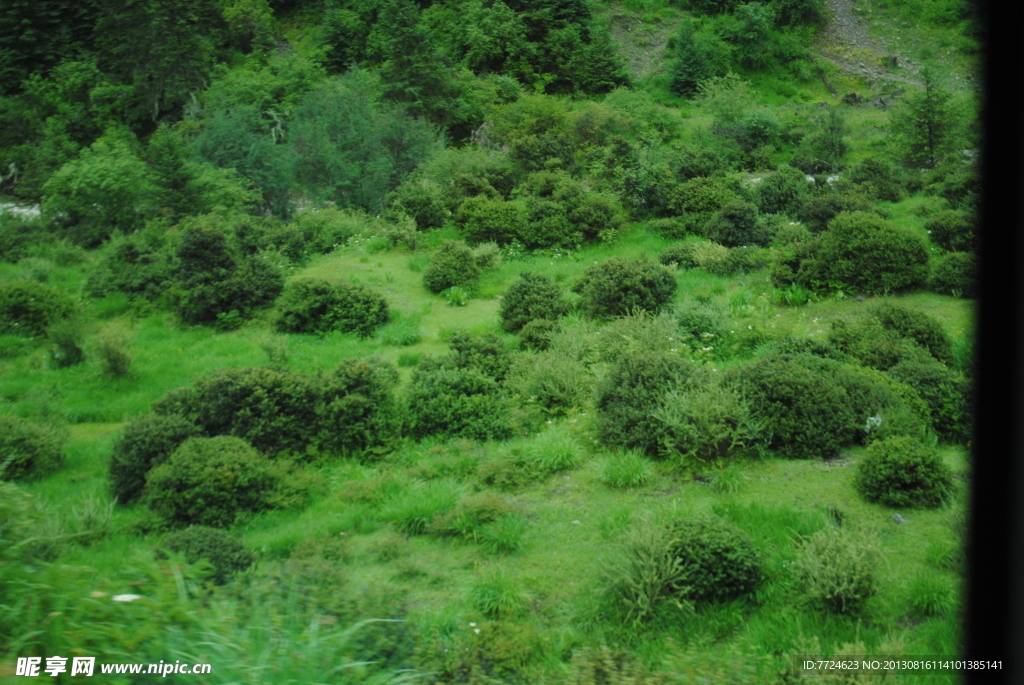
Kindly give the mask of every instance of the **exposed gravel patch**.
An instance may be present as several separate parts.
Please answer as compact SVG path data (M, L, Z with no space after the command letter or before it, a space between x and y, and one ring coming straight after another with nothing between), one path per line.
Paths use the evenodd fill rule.
M921 65L904 55L898 47L884 44L870 35L867 24L860 21L854 11L853 0L827 0L827 10L830 14L830 21L818 45L818 56L832 63L845 73L862 79L874 90L883 90L897 84L917 85L919 81L910 74L916 74ZM895 58L896 64L902 73L894 73L882 63L887 58Z

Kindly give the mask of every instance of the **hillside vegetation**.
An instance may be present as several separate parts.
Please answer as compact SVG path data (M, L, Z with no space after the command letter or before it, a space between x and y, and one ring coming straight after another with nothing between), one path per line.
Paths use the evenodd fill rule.
M960 655L974 376L973 317L977 283L977 18L966 0L630 0L623 5L571 0L520 1L298 0L15 1L0 17L0 520L0 682L15 681L18 658L94 655L99 663L209 663L209 674L170 674L167 682L525 684L919 682L911 673L824 675L802 671L799 656ZM78 683L70 668L44 677Z

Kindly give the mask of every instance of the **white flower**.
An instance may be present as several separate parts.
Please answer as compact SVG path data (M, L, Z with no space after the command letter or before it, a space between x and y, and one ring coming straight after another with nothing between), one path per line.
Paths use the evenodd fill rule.
M134 594L123 594L119 595L112 596L112 600L116 602L123 602L128 603L142 598L142 596Z

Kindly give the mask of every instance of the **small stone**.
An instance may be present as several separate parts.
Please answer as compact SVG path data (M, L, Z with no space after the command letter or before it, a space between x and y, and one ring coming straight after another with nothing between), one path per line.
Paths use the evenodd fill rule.
M578 520L574 520L570 522L572 523L571 524L577 525L581 525L581 522Z
M904 519L901 515L897 514L893 514L890 518L894 523L901 524L906 523L906 519Z

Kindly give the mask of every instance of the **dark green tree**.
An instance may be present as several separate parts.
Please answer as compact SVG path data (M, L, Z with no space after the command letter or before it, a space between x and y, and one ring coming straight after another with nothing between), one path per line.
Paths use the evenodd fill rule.
M95 0L5 0L0 6L0 94L17 92L28 75L44 72L58 63L62 58L67 57L84 48L90 48L92 41L92 29L96 21L99 2Z
M725 74L731 50L730 46L713 33L702 28L698 29L693 21L686 19L681 24L679 33L674 39L674 60L669 63L670 88L675 92L684 95L690 95L696 92L699 83Z
M960 137L961 113L953 100L953 96L939 84L935 67L925 67L920 71L921 90L911 95L891 112L890 133L908 161L916 165L935 166L943 155L954 149Z

